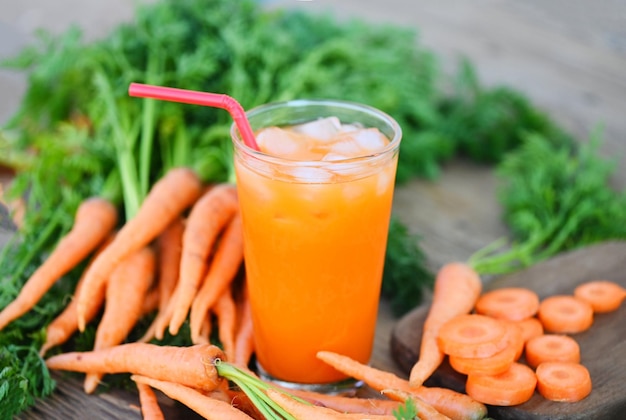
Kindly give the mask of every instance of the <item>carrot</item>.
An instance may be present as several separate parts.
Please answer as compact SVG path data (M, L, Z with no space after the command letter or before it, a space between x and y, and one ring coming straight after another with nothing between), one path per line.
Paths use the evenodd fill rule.
M413 394L402 390L383 390L381 393L398 401L405 401L410 400L414 403L417 410L417 417L421 420L445 420L451 418L441 413L420 398Z
M140 382L136 382L136 384L138 391L141 409L142 417L145 420L164 420L165 418L158 403L157 397L152 388L148 385L144 383Z
M85 281L85 286L77 298L77 308L79 324L79 329L83 332L85 325L85 312L89 302L93 297L94 292L110 275L115 268L123 259L147 245L154 239L184 210L196 201L202 190L201 182L197 176L192 170L185 168L175 168L169 170L160 180L155 183L144 200L137 214L122 227L111 245L98 257L87 271Z
M249 363L254 350L253 329L253 325L251 309L248 293L248 288L244 284L243 297L239 303L238 314L239 312L239 323L235 336L234 358L233 361L235 365L242 367L247 367Z
M479 276L470 266L460 263L451 263L445 265L438 271L435 282L431 307L424 323L418 359L410 371L409 380L412 386L416 387L421 385L441 364L444 358L444 354L437 344L437 337L440 329L443 324L458 315L469 313L473 308L482 290L482 284Z
M230 287L227 287L222 293L215 304L214 311L217 317L219 339L221 343L227 358L234 360L235 348L235 329L237 321L236 313L237 309L232 295L232 291Z
M552 401L571 402L576 402L582 400L590 394L592 389L592 382L589 372L586 367L578 363L570 362L544 362L539 365L536 370L536 374L538 382L537 387L538 391L543 397Z
M529 367L520 363L515 363L506 371L496 375L477 375L471 374L467 376L466 385L466 390L467 394L477 400L486 404L501 406L511 406L521 404L529 400L533 394L537 384L537 378L534 371Z
M626 289L614 282L599 280L584 283L577 286L574 290L574 296L589 303L596 313L602 313L611 312L619 308L623 300L626 299Z
M211 420L220 420L224 419L241 420L248 420L253 419L242 411L219 399L209 397L203 394L194 388L170 381L158 380L149 377L137 375L132 375L131 379L138 383L143 383L159 390L171 398L182 403L205 418Z
M591 327L593 320L593 307L588 303L571 295L555 295L544 299L540 304L538 316L544 327L548 332L559 333L578 333L586 330Z
M158 304L160 299L160 292L158 288L152 288L146 292L141 308L141 315L147 315L154 311L158 308Z
M500 319L504 319L512 321L519 321L533 316L537 313L539 306L539 297L535 292L529 289L518 287L508 287L493 290L485 293L478 298L475 309L477 313Z
M355 397L315 392L302 389L287 389L288 392L315 405L327 407L339 412L345 412L369 414L391 414L401 405L401 401L395 401L377 398Z
M526 342L532 338L540 335L544 334L543 325L539 319L535 317L531 317L520 321L516 321L516 323L521 329L522 333L523 341Z
M167 380L199 389L210 391L215 389L220 385L221 380L214 365L215 360L224 358L224 354L219 347L208 344L197 345L188 347L162 346L146 343L135 343L122 344L106 349L83 352L71 352L52 356L46 360L46 364L49 369L82 372L97 372L105 374L128 373L147 376L160 380Z
M446 354L461 357L470 358L489 357L504 349L507 345L506 334L507 329L505 321L495 319L484 315L474 314L460 315L446 322L440 329L437 337L437 341L442 351Z
M361 363L347 356L328 351L321 351L317 353L317 357L339 371L358 380L361 380L374 389L380 392L384 390L396 390L408 392L415 395L434 407L439 412L453 419L466 420L482 419L487 414L486 407L467 396L446 388L428 387L423 386L417 387L412 387L408 380L403 379L394 374Z
M117 211L114 205L102 198L93 197L83 201L77 209L73 225L70 231L62 238L48 257L26 282L15 299L0 312L0 330L14 320L20 317L34 307L55 282L71 270L106 239L117 223ZM94 298L98 291L96 287L93 292ZM87 303L84 310L87 311Z
M201 329L198 334L196 342L193 344L209 343L213 325L212 322L212 318L211 314L207 314L202 323Z
M506 339L508 343L504 349L491 356L482 358L467 358L449 355L449 362L452 368L458 372L463 374L488 375L494 375L505 372L521 356L524 346L521 329L517 325L510 323L507 327Z
M554 361L564 361L576 363L580 363L580 347L574 338L564 335L546 334L532 338L526 343L525 354L526 362L530 367L535 368L543 362Z
M332 420L355 419L364 419L363 414L357 413L341 413L332 409L302 402L293 398L282 392L271 388L269 388L265 391L269 398L270 398L298 420ZM393 415L373 415L366 415L366 419L379 420L387 419L390 420L396 420Z
M243 260L243 236L241 218L237 211L229 223L220 239L206 276L200 289L194 298L191 306L190 319L191 340L196 343L201 325L202 320L206 317L209 310L226 290L234 279L240 267Z
M104 312L96 331L94 350L99 350L112 347L123 342L143 314L143 302L154 277L155 265L155 255L151 248L145 247L121 262L114 271L107 283ZM97 372L90 372L85 376L84 389L87 394L92 393L97 387L103 375Z
M187 225L183 237L183 243L179 279L170 307L169 332L175 335L186 318L193 301L201 285L207 266L207 261L222 231L233 217L238 209L236 190L235 186L230 184L221 184L214 187L204 194L193 207L187 219Z

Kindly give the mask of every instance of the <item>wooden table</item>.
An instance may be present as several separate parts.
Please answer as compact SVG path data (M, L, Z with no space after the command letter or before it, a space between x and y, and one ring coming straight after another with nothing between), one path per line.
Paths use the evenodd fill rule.
M483 82L489 85L504 83L522 90L538 105L546 109L564 126L584 141L597 124L604 124L604 154L622 159L626 150L626 53L626 5L611 0L597 0L591 5L583 0L528 0L521 2L510 0L449 0L434 2L406 0L345 0L341 2L278 0L265 2L271 7L281 6L322 11L330 8L341 17L359 16L377 22L384 21L417 27L422 44L439 54L445 69L453 71L460 56L467 56L474 63ZM421 245L433 270L448 261L465 259L480 247L507 233L499 218L500 210L495 197L495 182L491 169L456 160L445 167L442 177L435 182L416 180L397 188L393 210L409 227L411 231L422 237ZM35 26L46 26L59 33L73 21L84 24L89 38L101 35L111 26L132 16L132 0L92 0L88 6L77 0L60 0L53 5L43 0L21 2L3 2L0 11L0 55L12 54L25 45ZM115 392L89 397L83 395L80 383L61 382L57 393L21 417L28 418L64 418L140 418L136 398L131 394ZM404 376L390 355L389 343L395 321L384 300L381 305L372 365ZM25 84L23 77L0 70L0 122L9 117L19 103ZM626 187L626 168L622 164L613 182L620 188ZM177 418L179 412L166 400L163 407L169 418ZM6 230L0 226L0 246L7 238ZM0 182L7 182L8 178L0 176Z

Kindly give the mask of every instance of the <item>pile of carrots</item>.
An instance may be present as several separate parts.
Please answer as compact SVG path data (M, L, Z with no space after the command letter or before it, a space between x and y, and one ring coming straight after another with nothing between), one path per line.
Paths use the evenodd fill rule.
M610 282L594 282L579 286L572 296L557 296L539 301L537 295L527 289L502 289L483 294L480 276L468 265L450 262L438 272L430 310L425 322L419 359L406 379L329 351L320 351L317 357L346 375L363 381L387 398L374 399L328 395L307 391L287 391L264 382L247 368L253 354L252 323L243 267L243 234L235 186L228 183L204 186L192 170L174 167L153 186L135 217L120 225L115 206L100 198L89 198L78 207L73 227L26 283L14 301L0 312L0 329L32 309L54 283L84 260L89 260L70 301L63 312L47 326L46 341L39 352L43 356L98 319L93 351L60 353L45 360L49 369L85 372L84 391L94 393L105 374L129 373L136 384L145 419L163 419L155 394L155 389L185 404L206 418L273 418L267 407L275 407L281 418L310 419L349 419L353 418L394 419L400 405L410 401L416 406L419 419L483 419L487 414L486 404L513 405L526 401L537 390L548 399L571 402L583 398L592 390L588 373L580 363L580 352L574 339L566 335L591 327L594 312L615 310L626 296L624 289ZM447 356L453 368L467 375L467 393L423 385ZM170 346L159 343L166 334L178 335L184 323L189 322L190 346ZM154 314L153 321L138 341L129 342L129 334L145 314ZM215 324L220 347L210 341ZM528 366L518 362L524 352Z

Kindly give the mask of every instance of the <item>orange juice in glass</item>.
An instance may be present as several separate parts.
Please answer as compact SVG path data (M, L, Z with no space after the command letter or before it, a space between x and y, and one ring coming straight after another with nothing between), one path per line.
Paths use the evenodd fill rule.
M261 150L255 151L244 144L235 125L231 132L234 144L237 186L243 221L245 266L253 317L255 352L258 369L263 376L289 385L313 388L332 387L348 378L316 358L317 351L326 350L337 352L367 364L371 355L376 323L401 131L395 120L381 111L364 105L340 101L297 100L260 106L247 113ZM291 127L288 132L275 127Z

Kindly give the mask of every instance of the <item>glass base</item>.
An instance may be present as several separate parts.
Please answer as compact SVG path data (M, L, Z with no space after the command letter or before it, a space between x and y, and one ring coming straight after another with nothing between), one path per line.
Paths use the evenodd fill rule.
M347 396L354 396L358 390L363 386L363 381L357 380L350 378L336 382L324 383L301 383L286 381L274 377L265 371L258 361L256 363L256 371L260 378L266 381L286 389L303 390L325 394Z

